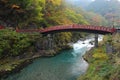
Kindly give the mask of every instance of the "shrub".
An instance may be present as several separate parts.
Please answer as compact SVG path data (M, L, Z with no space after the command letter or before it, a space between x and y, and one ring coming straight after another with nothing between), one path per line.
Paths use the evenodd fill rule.
M7 30L1 30L0 33L0 57L9 56L7 55L14 56L19 55L20 54L27 50L29 46L30 48L32 41L29 36L28 38L28 35L23 33L16 33L15 31L9 30L5 29Z
M93 58L98 59L104 59L104 60L108 59L108 56L106 54L100 53L95 53L97 54L93 54Z

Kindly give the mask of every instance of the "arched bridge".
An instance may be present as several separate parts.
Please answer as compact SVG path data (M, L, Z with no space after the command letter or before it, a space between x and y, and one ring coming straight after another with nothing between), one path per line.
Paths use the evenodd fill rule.
M74 25L76 24L72 25L60 26L57 26L46 28L42 30L41 29L41 33L48 33L61 32L66 31L64 32L71 31L80 31L84 32L97 33L101 34L112 33L116 32L116 30L117 29L108 27L100 26L86 25L76 25L78 24Z
M118 29L108 27L102 26L96 26L90 25L86 25L72 24L74 25L69 25L55 26L47 28L41 29L16 29L16 32L22 32L20 33L26 32L24 33L28 32L32 33L30 32L38 32L42 34L47 34L59 32L63 32L66 31L64 32L73 31L86 32L100 34L109 34L110 33L111 34L119 31L118 30ZM97 48L98 44L98 36L95 36L95 45ZM2 25L1 27L0 25L0 29L3 29ZM48 40L51 41L51 39ZM51 43L50 41L49 43Z
M16 32L39 32L43 34L46 34L58 32L64 32L73 31L86 32L92 33L105 34L112 33L116 32L117 29L108 27L100 26L86 25L81 25L75 24L73 25L68 25L56 26L50 27L43 29L17 29Z
M74 24L72 25L67 25L55 26L42 29L16 29L16 32L38 32L44 34L46 34L58 32L65 32L72 31L87 32L91 33L106 34L111 33L111 34L117 31L117 29L103 26L98 26L88 25L84 25ZM0 29L3 29L2 25L1 27L0 25Z

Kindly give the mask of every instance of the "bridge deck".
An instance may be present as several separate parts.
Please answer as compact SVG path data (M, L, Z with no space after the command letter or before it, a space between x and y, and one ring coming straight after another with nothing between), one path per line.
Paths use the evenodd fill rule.
M55 26L42 29L16 29L16 32L38 32L44 34L52 33L57 32L62 32L67 31L65 32L70 31L80 31L85 32L96 33L105 34L109 33L113 33L117 31L117 29L103 26L96 26L90 25L86 25L72 24L74 25L69 25ZM3 29L3 27L0 27L0 29Z
M65 31L63 30L68 31L66 30L71 31L75 31L73 30L78 31L76 30L81 31L95 32L97 33L97 30L99 32L103 32L112 33L116 31L116 29L102 26L98 26L84 25L69 25L67 26L56 26L48 28L42 30L41 33L47 33L57 31Z

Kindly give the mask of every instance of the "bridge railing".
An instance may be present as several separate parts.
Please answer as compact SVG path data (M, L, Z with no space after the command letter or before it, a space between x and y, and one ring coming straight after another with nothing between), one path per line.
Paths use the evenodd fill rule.
M43 30L37 29L16 29L16 32L41 32Z
M78 29L85 30L98 31L108 32L112 33L116 31L116 29L114 28L106 27L102 26L98 26L86 25L74 24L72 25L67 25L59 26L55 26L43 29L16 29L16 32L23 32L21 33L26 32L35 32L44 33L52 31L66 30L71 30L69 29L73 30L72 29L78 30L76 29L80 30ZM4 27L2 26L0 26L0 29L4 29Z
M114 28L107 27L101 26L97 26L87 25L73 24L73 25L59 26L50 27L42 30L42 32L46 32L58 30L63 30L67 29L65 30L70 29L83 29L90 30L103 31L111 32L115 32L117 30Z
M0 29L4 29L4 26L0 25Z
M114 28L106 27L102 26L98 26L86 25L82 26L84 25L75 24L77 25L73 25L73 28L77 28L89 30L100 30L110 32L115 32L117 30Z

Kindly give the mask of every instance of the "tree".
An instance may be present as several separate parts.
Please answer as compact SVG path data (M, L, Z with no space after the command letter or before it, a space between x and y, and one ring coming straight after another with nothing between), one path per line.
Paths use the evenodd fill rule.
M4 26L10 26L14 27L19 26L21 25L19 24L24 24L20 26L27 25L28 25L28 23L33 21L38 22L36 21L41 20L42 16L42 13L41 13L43 5L45 1L43 0L1 0L0 3L1 7L0 8L0 17L1 15L0 19L0 23L1 22L5 23L2 25L7 24Z
M65 12L66 16L70 21L71 19L71 22L78 24L88 24L88 23L80 13L75 12L75 11L70 9L66 9Z

